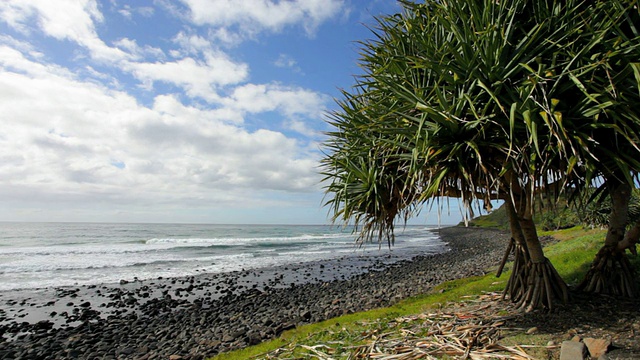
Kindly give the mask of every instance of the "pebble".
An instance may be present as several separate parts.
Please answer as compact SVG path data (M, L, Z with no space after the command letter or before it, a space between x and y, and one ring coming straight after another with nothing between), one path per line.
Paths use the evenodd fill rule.
M8 335L0 344L0 358L28 359L39 358L33 354L46 354L46 358L91 358L201 360L229 350L246 347L277 336L283 332L304 324L313 323L349 313L387 306L400 299L421 294L443 281L483 274L488 267L496 265L500 260L509 237L507 233L489 229L470 229L455 227L442 229L440 234L453 250L442 254L419 256L411 260L388 264L378 259L368 270L355 268L348 274L338 273L326 262L314 268L313 262L284 267L261 289L239 281L244 277L264 276L258 270L220 274L201 275L197 278L165 279L153 285L145 281L125 282L102 288L102 294L88 299L82 299L83 291L61 289L56 293L59 298L80 294L78 304L54 317L65 319L70 325L48 321L33 324L15 321L1 323L0 332ZM320 269L326 274L334 270L336 279L329 281L321 280ZM296 274L310 274L303 279L293 280ZM219 292L215 297L204 295L209 290ZM108 301L101 308L99 298ZM110 311L107 317L99 311ZM194 297L194 293L199 291L200 297Z

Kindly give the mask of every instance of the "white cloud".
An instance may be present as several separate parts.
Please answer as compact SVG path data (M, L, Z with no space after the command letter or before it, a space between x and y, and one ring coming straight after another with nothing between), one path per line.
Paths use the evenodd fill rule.
M154 82L163 82L175 85L183 88L188 96L201 98L210 101L218 101L217 87L236 84L245 80L248 75L248 65L240 63L236 63L223 54L210 52L206 54L203 62L190 57L170 62L164 62L146 63L142 62L136 63L132 62L125 65L125 69L131 72L139 80L150 85Z
M94 20L101 23L104 19L95 0L62 0L50 1L28 0L6 0L0 3L0 19L19 31L27 31L33 25L31 20L35 20L36 25L47 35L56 39L73 41L88 49L94 59L107 62L118 61L128 58L128 55L119 49L107 46L98 36L95 29Z
M309 126L308 122L294 118L290 118L285 124L286 127L298 133L311 138L317 138L321 135L320 131L313 129Z
M214 29L210 29L209 32L211 37L222 43L226 45L235 45L241 43L243 40L243 36L237 33L226 28L218 28Z
M209 25L224 28L236 25L241 33L252 34L260 30L279 31L285 26L300 25L311 35L321 23L339 14L345 7L342 0L291 0L287 1L259 0L245 0L241 1L229 0L181 0L189 7L191 20L198 25Z
M277 67L289 68L293 68L297 66L297 64L296 60L285 54L280 54L279 56L274 63Z
M132 12L129 6L126 6L121 9L117 11L124 17L128 19L132 19Z
M7 45L12 48L17 49L21 52L28 54L32 58L41 58L45 55L41 52L36 50L30 43L23 41L18 40L10 36L4 35L0 35L0 45Z
M180 46L180 50L169 49L168 53L176 60L167 62L165 53L162 49L146 45L140 46L135 39L122 38L114 42L112 48L97 36L94 23L104 21L95 0L61 0L54 2L45 2L33 0L9 0L0 7L0 13L6 22L17 28L21 25L28 25L34 17L39 27L49 36L57 39L74 41L89 50L93 58L123 71L130 73L141 82L141 86L150 91L156 83L160 82L180 87L188 97L203 99L210 103L236 101L235 110L252 112L282 110L287 116L295 113L318 114L317 109L325 99L320 99L317 94L299 89L288 89L273 85L250 85L242 86L233 92L233 100L222 99L219 91L222 87L240 84L248 78L249 70L246 64L234 61L221 51L214 49L210 40L200 35L181 31L172 40ZM221 25L252 23L260 27L274 30L286 25L302 23L312 27L325 20L343 5L337 1L323 2L323 7L316 1L283 1L279 2L251 1L233 2L216 0L206 6L203 2L191 0L192 14L198 19L209 9L214 8L217 15L206 22ZM209 37L222 37L229 41L236 41L238 36L221 27L217 29L210 29ZM295 67L295 60L282 55L275 65ZM128 6L124 10L133 11Z
M299 88L283 86L275 84L248 84L236 87L230 97L225 100L229 106L251 113L255 113L278 110L288 116L292 116L296 114L301 114L312 117L320 117L329 99L327 97L311 91Z
M203 37L196 34L188 34L183 31L181 31L174 37L173 41L180 46L183 51L187 54L194 55L214 51L211 42L207 39Z
M141 16L146 17L151 17L154 15L155 11L153 7L139 7L135 9Z
M287 68L291 69L295 72L298 73L302 73L301 69L298 65L296 60L290 56L286 54L280 54L273 64L277 67L283 68Z
M329 98L317 92L276 82L251 84L248 64L223 52L221 45L237 44L260 31L277 32L286 27L303 28L310 36L322 22L327 21L345 7L339 0L251 1L182 1L191 9L187 20L183 5L177 2L154 1L154 5L183 21L191 21L147 42L143 33L101 32L111 25L107 16L119 13L132 21L126 26L138 26L136 16L155 16L154 8L142 8L131 5L118 6L119 1L112 0L103 16L99 0L0 0L0 20L17 32L14 36L0 35L0 197L18 204L33 201L35 210L48 208L43 203L65 203L70 208L99 208L99 204L121 205L132 211L148 212L150 203L168 208L218 206L232 206L239 203L265 207L272 203L282 206L291 198L319 190L316 168L319 154L314 142L319 137L315 130ZM72 55L57 62L57 53L40 52L67 41ZM272 65L298 70L296 60L283 53ZM136 80L150 91L134 98ZM306 136L299 139L290 138L291 130ZM209 7L216 8L215 16L208 18ZM250 123L256 118L267 130Z
M116 204L139 204L180 203L202 206L217 202L226 205L252 197L256 201L267 201L264 195L272 191L294 192L317 191L316 154L305 149L303 144L278 132L264 129L250 132L228 121L241 121L242 111L250 111L246 103L243 109L226 107L210 110L185 105L172 95L158 95L152 107L144 107L128 94L86 81L58 66L35 61L24 56L20 51L5 46L0 49L0 144L0 197L14 199L37 198L45 202L88 201ZM254 99L262 101L254 111L281 107L286 113L301 111L281 98L275 104L267 105L262 98L271 91L268 87L252 93L249 87L244 87L245 100ZM297 89L300 100L313 95ZM275 95L280 90L284 98L286 90L273 89ZM240 104L240 98L236 98L232 104Z
M6 69L22 73L26 73L33 77L42 76L46 77L55 75L72 77L72 74L67 69L54 65L45 65L34 61L28 60L26 56L21 51L6 45L2 45L0 48L0 64Z
M134 14L138 14L144 17L148 18L153 16L156 10L152 7L133 7L127 4L126 4L117 11L124 17L130 20L132 19Z
M114 45L118 48L125 50L129 54L131 58L136 60L143 59L149 57L156 59L164 59L165 55L162 49L146 45L144 46L139 46L135 40L130 39L126 38L122 38L114 42Z
M26 23L28 19L34 16L35 10L28 2L10 1L0 2L0 19L5 22L10 26L20 32L25 33L29 33L29 27Z

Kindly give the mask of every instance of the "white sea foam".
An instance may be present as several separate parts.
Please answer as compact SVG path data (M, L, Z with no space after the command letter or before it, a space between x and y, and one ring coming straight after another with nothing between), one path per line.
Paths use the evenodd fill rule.
M289 237L263 237L241 238L153 238L144 242L149 245L163 244L182 245L209 246L213 245L228 246L253 245L263 243L285 244L299 241L312 242L314 241L325 242L329 239L341 239L346 242L352 240L352 236L341 234L333 234L311 235L306 234L301 236Z
M188 276L207 272L215 273L325 259L334 257L367 254L384 254L375 246L367 246L364 251L353 244L354 237L349 231L323 226L265 226L146 224L24 224L14 223L9 225L0 223L0 290L109 283L121 280L146 279L165 277ZM438 244L437 237L421 229L411 229L399 234L395 249L411 249L411 253L427 249L429 244Z

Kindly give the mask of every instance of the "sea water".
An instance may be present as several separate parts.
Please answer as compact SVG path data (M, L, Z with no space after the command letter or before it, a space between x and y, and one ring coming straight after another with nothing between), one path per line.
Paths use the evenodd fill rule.
M395 245L390 249L385 245L372 244L362 247L356 246L352 229L332 226L270 225L230 225L67 223L0 223L0 291L76 285L86 285L167 277L191 276L199 274L227 272L344 257L384 256L393 253L395 259L407 259L417 255L443 252L446 248L431 226L411 226L397 230Z

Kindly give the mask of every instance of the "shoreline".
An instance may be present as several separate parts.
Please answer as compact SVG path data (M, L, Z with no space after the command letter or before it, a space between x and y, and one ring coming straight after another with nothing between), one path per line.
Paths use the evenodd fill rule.
M258 290L262 292L272 289L281 289L313 283L322 283L348 279L368 272L381 270L396 263L409 260L418 255L435 255L450 251L447 245L438 240L438 244L428 245L419 253L393 249L389 251L383 248L379 253L364 252L354 247L353 253L336 258L302 261L280 265L269 266L217 273L207 273L170 277L160 277L144 279L122 280L114 282L5 290L0 290L0 334L3 326L18 322L28 322L32 324L43 321L52 322L54 328L76 326L87 320L100 318L105 319L112 315L118 316L131 310L140 316L139 307L144 305L150 300L167 297L188 302L198 301L203 302L217 300L228 295L240 295L247 290ZM87 307L96 310L96 314L81 315ZM80 305L81 312L75 309Z
M223 352L255 344L279 335L283 331L304 324L317 322L348 313L388 306L402 299L424 293L432 287L447 280L483 274L485 269L498 263L507 243L508 235L500 230L454 227L435 230L450 249L444 253L417 256L410 260L384 261L385 257L394 257L393 252L377 256L371 261L358 262L357 258L342 258L218 274L202 274L188 277L138 281L119 284L96 285L66 288L33 290L34 297L25 299L18 291L13 298L0 297L3 307L0 313L0 358L31 359L48 358L147 359L180 355L184 359L202 359ZM22 316L12 320L9 316Z

